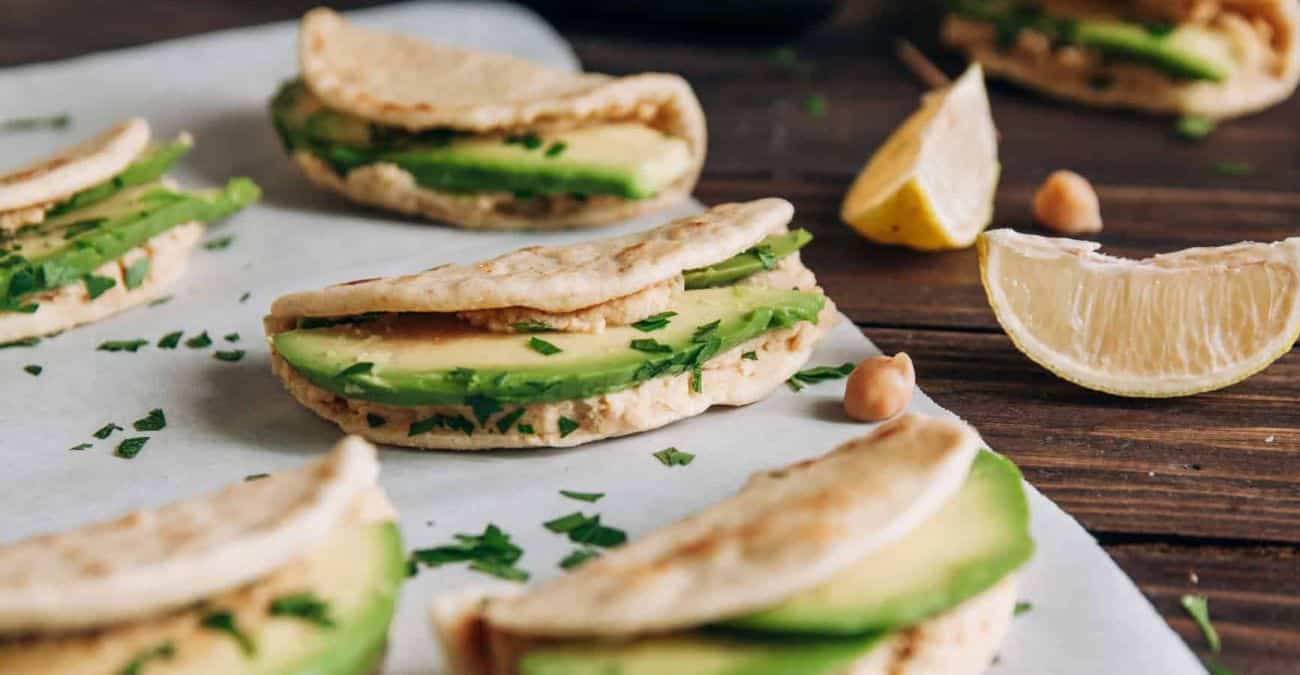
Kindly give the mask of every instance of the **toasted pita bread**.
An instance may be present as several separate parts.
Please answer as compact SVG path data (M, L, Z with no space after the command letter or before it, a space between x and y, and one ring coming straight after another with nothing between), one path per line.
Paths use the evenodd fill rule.
M639 233L557 247L528 247L479 264L448 264L417 274L383 279L362 280L284 296L273 302L268 325L281 324L283 319L343 316L372 312L457 312L522 306L549 312L573 312L632 294L680 275L685 270L709 266L747 250L769 235L786 231L794 209L786 200L770 198L744 203L722 204L703 213Z
M509 56L434 45L412 37L369 30L350 24L332 10L318 8L304 15L299 48L301 70L308 87L331 108L384 124L414 130L444 127L479 133L534 129L570 128L595 122L636 120L688 142L693 161L690 170L654 198L632 201L603 196L580 202L563 195L522 200L506 193L457 195L419 187L409 173L389 163L360 167L343 176L310 154L298 152L294 159L313 182L362 203L473 228L498 229L585 227L601 225L656 210L689 194L703 165L706 147L704 115L690 85L677 75L652 73L619 78L553 69Z
M54 156L0 176L0 212L13 211L46 205L108 180L120 173L144 151L150 139L150 130L147 122L139 118L131 118L86 141L68 148ZM34 223L29 214L20 224Z
M93 275L113 279L116 284L93 300L82 283L69 284L31 297L39 306L34 313L0 312L0 342L52 334L79 325L96 321L125 310L157 299L184 272L192 252L205 230L203 224L191 222L170 229L94 271ZM142 284L133 289L127 289L124 280L125 270L142 257L150 260L149 272Z
M908 414L881 426L869 436L848 442L823 457L756 475L738 494L710 508L611 551L573 571L520 596L490 604L485 615L493 627L528 637L611 638L681 630L758 610L822 583L873 551L905 535L932 514L959 489L979 448L979 437L968 425L948 419Z
M990 75L999 76L1057 98L1099 107L1129 108L1156 114L1182 114L1224 119L1260 111L1289 98L1300 81L1300 5L1293 0L1221 0L1216 3L1185 3L1174 0L1146 0L1141 4L1167 10L1168 17L1205 23L1225 20L1237 31L1255 29L1268 35L1266 45L1261 37L1249 38L1262 44L1254 51L1267 52L1269 63L1239 70L1221 83L1174 79L1149 66L1117 60L1095 69L1075 67L1079 60L1078 51L1060 50L1052 54L1031 54L1022 47L1006 50L997 47L993 26L952 15L945 19L942 33L944 42L965 52L971 59L980 63ZM1195 4L1220 9L1217 15L1188 17L1182 10ZM1097 88L1092 82L1101 74L1110 80L1106 88Z
M583 399L526 405L523 419L529 420L537 433L524 434L515 427L504 433L477 433L470 436L456 430L438 429L411 437L407 431L413 422L439 414L473 414L468 406L399 407L345 398L315 386L277 354L272 352L272 369L299 403L340 427L344 432L360 435L374 442L416 448L470 451L503 448L570 447L606 438L647 431L699 414L715 405L742 406L763 399L805 365L816 345L838 320L838 311L828 299L816 325L804 321L791 328L773 331L708 360L701 369L701 386L698 392L692 390L690 373L652 379L622 390ZM579 422L579 428L564 437L557 431L560 416ZM386 420L382 426L373 427L368 418L375 414ZM757 361L741 358L746 351L755 351Z
M376 485L378 469L374 448L358 438L346 438L326 457L305 467L260 480L240 483L209 495L63 533L32 538L0 548L0 633L61 631L89 628L175 609L259 578L309 552L340 523L354 516L358 504Z

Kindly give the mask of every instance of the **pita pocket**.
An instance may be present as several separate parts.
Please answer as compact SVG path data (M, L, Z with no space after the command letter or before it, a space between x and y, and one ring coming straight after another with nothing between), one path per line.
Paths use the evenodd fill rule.
M249 179L235 178L220 190L182 191L164 174L193 144L187 134L169 143L151 144L149 125L135 117L50 158L0 176L0 343L53 333L102 318L158 297L184 270L190 254L204 231L203 223L229 216L256 200L261 192Z
M620 77L563 71L509 56L428 43L414 37L378 32L353 25L331 10L318 8L303 16L300 38L301 77L284 85L271 103L272 118L288 152L312 182L360 203L469 228L504 230L596 227L658 210L690 194L704 161L706 143L704 114L689 84L678 75L651 73Z
M298 401L348 431L378 442L424 448L465 450L511 447L562 447L651 429L700 413L713 405L744 405L762 398L799 370L838 315L797 253L812 237L805 231L787 229L794 209L782 199L729 204L640 233L558 247L530 247L476 264L450 264L408 276L357 281L279 297L265 320L275 372Z
M1058 98L1096 106L1129 108L1157 114L1195 115L1212 119L1233 117L1262 110L1289 98L1300 80L1300 5L1294 0L1217 0L1209 3L1180 0L1035 0L1028 2L1005 0L953 0L941 32L944 41L982 64L987 72Z
M756 474L734 497L589 560L568 574L531 588L505 585L435 598L432 620L454 675L536 675L556 673L799 673L803 675L973 675L987 668L1007 631L1015 603L1015 572L1033 553L1027 501L1019 471L1009 460L981 448L972 428L954 420L907 414L819 458Z
M379 468L373 447L358 438L345 438L329 455L300 468L262 477L250 477L219 492L62 533L46 535L0 546L0 662L6 675L235 674L336 673L340 675L369 675L382 658L398 590L406 575L403 548L391 505L377 484Z

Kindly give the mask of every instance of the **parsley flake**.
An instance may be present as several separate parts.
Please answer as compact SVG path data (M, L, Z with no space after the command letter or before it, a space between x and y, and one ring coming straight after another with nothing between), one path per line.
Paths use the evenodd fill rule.
M112 340L101 343L96 349L100 351L117 352L123 351L133 353L137 352L141 348L150 342L144 339L133 339L131 340Z
M245 350L237 349L233 350L219 350L214 352L213 355L215 359L226 362L236 362L241 360L246 354Z
M56 115L33 117L20 117L8 119L0 123L0 130L7 132L24 132L44 129L57 130L62 130L68 127L72 121L69 114L64 113Z
M564 351L552 343L536 337L531 337L528 342L528 346L533 350L545 356L553 355Z
M558 563L560 567L566 570L570 570L581 565L590 559L599 556L598 550L590 548L580 548L574 550Z
M367 423L369 428L376 428L384 426L387 422L386 418L380 415L372 413L367 413L366 417Z
M145 281L150 270L151 263L149 258L145 257L140 259L128 266L124 273L124 285L129 290L137 288Z
M554 329L548 324L542 322L532 321L526 322L519 322L511 324L512 329L521 333L535 333L552 332Z
M232 332L225 335L223 339L228 342L237 342L241 340L240 334L236 332Z
M185 345L189 348L194 349L205 348L212 345L212 341L207 332L203 331L199 335L192 337L185 341Z
M499 433L507 433L510 429L526 412L525 408L520 407L498 418L495 426ZM519 429L522 433L524 425L520 425Z
M523 550L513 543L510 536L494 524L489 523L480 535L458 533L454 535L455 543L427 549L414 550L411 554L411 562L434 568L445 564L469 562L470 569L508 580L528 580L529 573L515 565L523 555Z
M227 236L218 237L203 243L202 246L205 250L213 251L226 249L230 246L234 239L233 235L225 235Z
M671 346L666 344L661 343L652 338L644 338L642 339L635 339L631 341L629 346L633 349L642 352L654 354L671 353L673 350Z
M239 302L242 303L246 302L251 296L251 292L246 291L239 297Z
M24 366L23 370L33 376L38 376L42 373L43 369L42 365L31 364Z
M623 530L602 525L600 515L587 516L578 511L565 516L543 523L544 527L553 532L567 535L571 541L580 544L607 548L617 546L626 542L627 536Z
M632 327L642 332L650 332L659 330L669 325L671 318L677 316L677 313L672 311L666 311L645 318L639 321L632 323Z
M150 302L147 306L154 307L159 306L167 303L171 301L174 296L168 295L169 296L164 296Z
M534 150L541 147L543 143L542 139L535 134L531 133L525 134L514 134L506 136L505 143L508 145L520 145L529 150Z
M246 482L254 481L264 479L270 477L270 473L259 473L247 475L242 479Z
M175 349L179 343L181 338L183 335L183 331L173 331L163 336L157 343L157 347L163 349Z
M522 434L530 435L535 433L534 427L531 424L521 423L517 427L517 431Z
M698 367L692 368L689 384L690 390L695 393L698 393L702 392L702 369Z
M94 446L90 443L80 443L80 444L73 446L68 449L71 451L83 451L91 448Z
M663 450L653 453L653 456L660 461L663 465L668 467L689 465L695 458L694 454L682 452L675 447L670 447Z
M561 438L566 437L579 428L580 424L576 420L561 416L558 421L558 430L559 428Z
M336 375L336 378L342 379L358 375L362 375L370 373L373 369L375 363L369 362L357 362L345 368Z
M848 376L855 369L855 363L845 363L839 366L820 366L807 369L796 372L786 383L796 392L802 390L804 386L830 380L841 379Z
M1187 612L1191 616L1202 632L1212 652L1218 654L1221 649L1221 641L1217 631L1211 623L1208 606L1208 600L1205 596L1183 595L1180 600L1182 605Z
M175 656L176 650L173 642L167 641L141 653L125 665L117 675L141 675L145 666L151 661L162 660L170 660Z
M548 146L543 155L548 158L552 158L557 157L563 153L567 147L567 143L561 141L557 141Z
M114 454L120 458L129 459L135 458L143 448L149 439L149 437L131 437L123 439L118 445Z
M714 321L697 327L692 336L691 341L695 343L702 342L709 338L712 334L721 325L721 320Z
M233 613L225 610L217 610L209 613L202 618L200 624L204 628L227 633L234 639L244 654L249 657L256 655L256 647L251 638L238 627Z
M124 428L111 421L99 429L91 434L95 437L102 440L107 438L115 431L120 431Z
M495 399L491 397L483 395L473 395L466 397L466 401L470 406L473 414L481 427L486 424L491 415L502 410L501 404Z
M1017 601L1013 610L1013 616L1018 616L1033 610L1033 605L1031 602L1023 601Z
M599 500L605 496L605 493L587 493L562 489L558 491L563 496L580 501L593 503Z
M747 351L742 354L742 359L755 361L759 359L756 351Z
M1193 140L1199 140L1204 138L1210 134L1216 127L1216 123L1211 119L1205 117L1189 115L1181 117L1176 121L1175 130L1178 135L1186 139Z
M749 252L757 259L764 270L772 270L777 266L779 259L771 245L767 244L761 244L752 248Z
M146 417L136 420L133 424L135 431L159 431L166 427L166 420L163 409L156 408L149 411Z
M40 343L41 338L37 337L30 337L2 343L0 343L0 349L5 349L19 347L32 347Z
M298 618L325 628L334 628L337 624L330 613L329 605L312 591L306 591L298 593L279 597L272 601L269 611L272 616L289 616Z

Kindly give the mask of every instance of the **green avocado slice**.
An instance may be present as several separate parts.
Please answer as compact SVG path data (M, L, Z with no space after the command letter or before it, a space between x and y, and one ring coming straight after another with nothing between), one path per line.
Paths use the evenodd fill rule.
M978 454L961 489L930 519L898 541L874 553L821 586L799 594L767 610L725 622L731 628L784 634L850 635L893 630L911 626L957 605L985 591L1029 559L1035 547L1029 531L1029 513L1021 475L1014 463L987 450Z
M162 177L176 161L191 149L192 141L183 138L166 144L151 147L119 174L108 181L81 191L56 204L47 211L46 218L54 218L109 198L125 189L153 182Z
M0 663L5 663L7 675L70 675L87 672L87 664L96 664L94 671L114 674L193 673L232 675L370 675L383 656L400 586L406 578L405 554L397 526L392 523L342 525L308 557L292 563L284 571L243 589L236 589L172 616L123 627L106 627L90 635L0 642ZM232 634L195 627L212 612L230 612L251 653L242 650ZM277 609L275 601L294 597L299 611ZM316 612L302 606L317 602Z
M690 170L692 159L688 145L683 139L674 138L642 124L628 122L593 124L561 132L477 135L446 129L435 129L416 132L370 123L354 116L326 108L300 80L286 83L272 101L271 110L276 127L288 151L307 150L324 160L341 173L366 165L382 162L395 164L413 175L419 186L451 192L510 192L522 197L557 194L610 195L632 200L653 197Z
M523 404L584 398L622 389L652 378L690 371L710 358L769 331L804 321L815 322L826 300L821 294L754 286L685 291L671 309L676 313L666 327L646 333L632 326L615 327L598 334L548 333L538 335L494 333L476 330L449 314L408 314L362 317L327 327L300 328L275 335L271 340L277 353L316 386L344 397L400 406L443 405L474 405L486 400ZM544 340L560 351L539 350L529 344L534 339Z
M806 229L797 229L787 233L768 236L756 246L733 257L711 266L684 271L685 289L691 290L729 285L757 273L774 268L779 261L802 248L814 238Z
M78 281L102 265L175 226L192 221L208 222L233 214L260 197L260 189L248 178L231 179L223 189L197 192L177 192L153 182L118 190L114 195L18 231L12 237L0 240L5 256L0 262L0 300L6 309L24 311L35 306L23 302L27 296Z
M710 632L697 632L692 634L647 638L627 643L565 643L537 648L524 653L518 668L519 675L747 675L838 675L845 672L850 665L870 652L884 639L885 635L845 638L816 638L774 639L769 636L760 641Z

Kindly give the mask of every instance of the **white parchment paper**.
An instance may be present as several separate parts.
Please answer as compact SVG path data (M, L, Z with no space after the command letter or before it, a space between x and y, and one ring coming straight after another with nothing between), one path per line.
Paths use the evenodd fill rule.
M0 540L9 541L212 490L246 476L293 466L329 447L339 432L292 401L270 372L259 320L272 299L283 293L360 277L410 272L446 262L475 260L528 244L568 242L591 235L467 233L357 209L308 186L284 157L268 121L266 103L280 81L296 73L294 23L225 32L59 62L0 70L0 118L70 112L75 123L68 131L0 134L0 171L136 114L149 118L159 138L190 129L199 143L173 174L190 186L216 185L233 175L250 175L267 191L263 202L213 230L210 236L235 236L225 251L199 250L168 304L136 310L25 348L0 349ZM450 454L384 450L382 482L400 509L408 547L427 547L496 522L527 550L520 564L540 580L556 573L569 543L541 527L542 521L577 510L601 513L605 522L636 536L732 493L752 471L815 455L867 430L839 413L840 382L778 393L748 408L718 410L658 431L564 451ZM1020 594L1034 609L1016 619L993 674L1173 674L1202 672L1195 658L1123 574L1075 521L1035 491L1031 500L1038 553L1023 573ZM448 42L506 52L562 67L577 68L577 61L562 39L532 14L513 6L487 3L428 3L357 12L355 20ZM405 587L386 672L407 675L439 673L440 661L425 618L430 595L480 578L462 568L426 570ZM101 442L90 434L110 420L126 427L156 406L164 409L169 422L133 461L111 456L120 434ZM151 344L135 354L95 351L104 339L158 338L173 330L208 331L217 344L207 349L160 350ZM815 365L857 361L876 349L845 320L813 358ZM671 445L698 456L688 467L664 468L650 454ZM687 202L669 213L608 229L605 234L639 229L700 208ZM608 496L594 506L562 498L558 489L605 492ZM211 357L215 348L248 350L244 360L226 364ZM912 408L933 413L943 412L922 394ZM45 367L39 378L21 371L29 363ZM83 441L95 443L90 451L68 451Z

